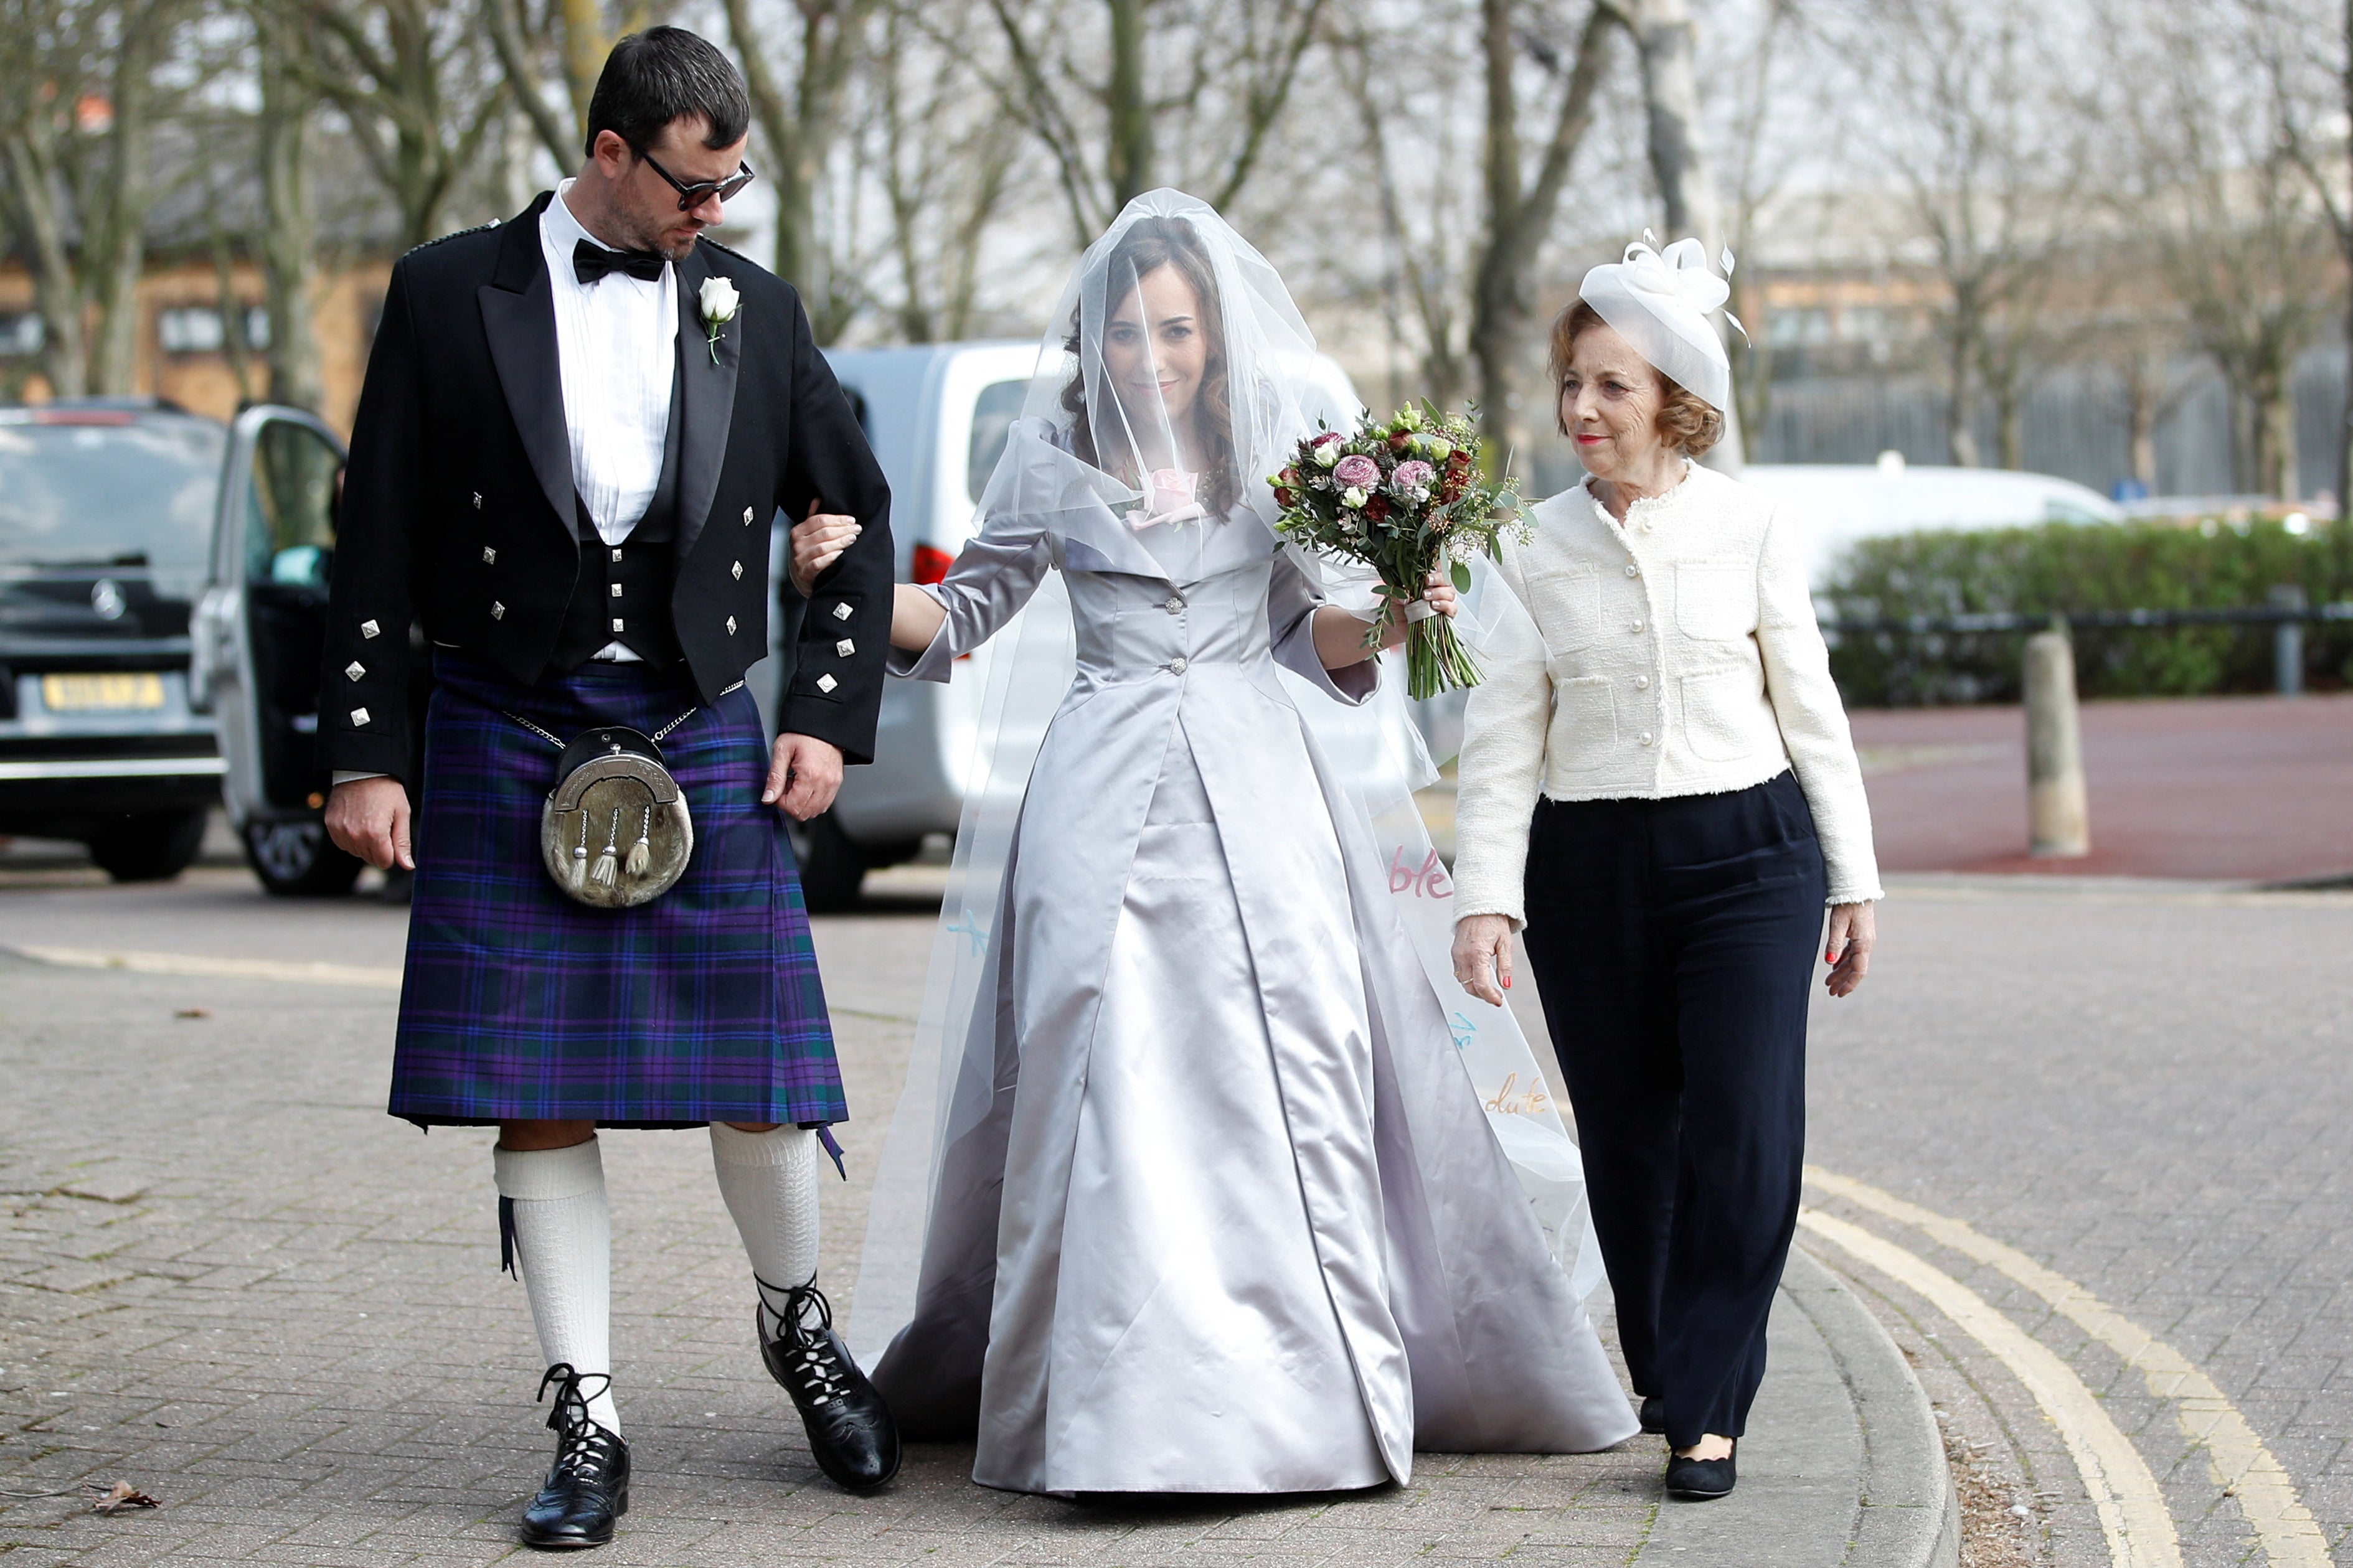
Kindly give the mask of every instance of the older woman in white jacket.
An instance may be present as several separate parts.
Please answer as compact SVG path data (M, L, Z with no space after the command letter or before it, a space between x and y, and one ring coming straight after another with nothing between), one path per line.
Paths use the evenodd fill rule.
M1554 329L1551 360L1561 426L1588 478L1533 509L1534 537L1506 552L1500 574L1533 625L1511 617L1469 706L1458 805L1456 973L1474 993L1499 1005L1512 975L1512 932L1522 928L1582 1142L1588 1186L1644 1428L1667 1436L1671 1495L1711 1499L1733 1489L1735 1445L1764 1372L1766 1319L1794 1227L1801 1179L1806 1007L1828 906L1829 993L1845 996L1864 976L1880 890L1861 774L1788 522L1764 495L1693 462L1720 437L1730 369L1709 315L1726 297L1695 241L1658 255L1643 245L1592 273Z

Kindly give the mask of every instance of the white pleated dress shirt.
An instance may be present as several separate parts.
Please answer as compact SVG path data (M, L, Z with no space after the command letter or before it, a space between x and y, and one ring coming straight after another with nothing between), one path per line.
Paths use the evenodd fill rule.
M613 250L584 228L568 208L566 194L575 182L565 180L541 216L541 237L553 290L562 391L575 488L600 536L609 547L623 543L649 504L659 485L675 380L678 305L675 267L665 264L659 279L648 282L616 270L585 286L577 279L573 255L579 241Z

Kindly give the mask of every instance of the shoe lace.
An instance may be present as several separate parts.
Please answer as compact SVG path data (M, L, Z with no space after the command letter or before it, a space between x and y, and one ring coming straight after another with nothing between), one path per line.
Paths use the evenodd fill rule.
M755 1277L764 1307L777 1321L774 1339L783 1346L782 1370L812 1406L823 1406L850 1393L849 1374L829 1335L831 1318L829 1301L813 1283L783 1289ZM782 1307L776 1305L771 1295L783 1298Z
M568 1363L559 1363L548 1367L534 1402L545 1398L552 1384L556 1394L546 1426L559 1436L559 1449L550 1476L565 1475L586 1481L599 1480L613 1463L620 1443L619 1436L595 1421L588 1414L588 1401L610 1390L609 1373L582 1373ZM595 1387L583 1387L594 1379Z

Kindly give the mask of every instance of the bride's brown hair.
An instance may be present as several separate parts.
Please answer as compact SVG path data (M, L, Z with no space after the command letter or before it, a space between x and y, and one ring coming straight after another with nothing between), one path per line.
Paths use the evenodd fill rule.
M1106 278L1133 279L1128 290L1104 300L1105 323L1144 278L1164 266L1175 268L1195 292L1208 342L1201 384L1192 413L1204 467L1199 501L1211 517L1224 516L1240 500L1221 305L1211 259L1189 224L1172 218L1147 218L1135 223L1114 248L1105 266ZM1103 467L1088 413L1083 363L1077 363L1062 395L1061 405L1071 416L1073 453L1091 466ZM1082 342L1075 317L1065 347L1077 362Z

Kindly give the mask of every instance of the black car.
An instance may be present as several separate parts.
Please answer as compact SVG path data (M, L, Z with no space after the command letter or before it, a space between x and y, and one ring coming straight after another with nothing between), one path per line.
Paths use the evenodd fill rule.
M0 411L0 833L79 839L117 880L174 877L195 858L225 770L211 719L190 702L190 609L206 580L229 431L219 423L147 400L79 400Z

